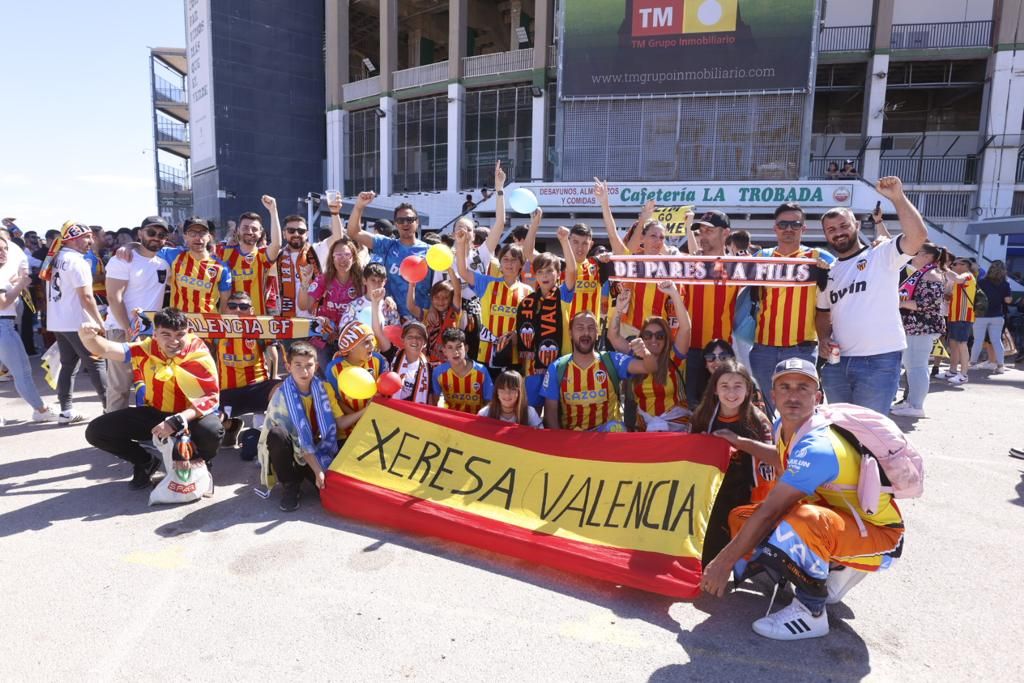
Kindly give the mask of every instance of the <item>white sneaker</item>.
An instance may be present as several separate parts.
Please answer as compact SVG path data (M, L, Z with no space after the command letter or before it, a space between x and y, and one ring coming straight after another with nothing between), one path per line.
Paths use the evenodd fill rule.
M828 596L826 600L826 605L836 604L842 601L846 593L866 577L869 573L841 566L830 569L826 584L828 592Z
M796 640L820 637L827 635L829 631L827 612L823 609L821 614L815 618L810 612L798 599L794 598L790 605L771 615L764 617L753 622L752 627L755 633L764 637L776 640Z
M894 407L890 410L890 414L895 416L915 418L925 418L926 416L923 409L916 409L908 405L901 405Z
M12 375L8 371L4 370L0 375L0 382L12 382L14 379Z
M73 410L69 411L61 412L57 419L58 423L64 425L75 424L83 422L86 420L85 416L78 412Z
M987 370L994 370L997 366L993 363L988 361L972 364L971 367L972 369Z
M993 374L1003 374L1007 371L1004 365L997 365L993 370Z
M960 373L952 376L947 379L947 382L954 385L960 385L968 383L968 377L964 374Z
M45 406L40 410L34 410L32 414L32 422L45 422L57 420L58 416L57 412L50 406Z
M951 372L949 369L940 369L939 372L934 375L935 378L940 379L944 379L948 380L950 377L955 376L956 373Z

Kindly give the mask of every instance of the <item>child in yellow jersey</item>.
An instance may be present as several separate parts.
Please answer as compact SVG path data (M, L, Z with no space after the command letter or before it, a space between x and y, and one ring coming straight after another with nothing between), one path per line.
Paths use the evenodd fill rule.
M357 367L367 370L376 380L390 368L383 356L375 351L374 335L370 327L359 321L355 321L347 324L339 330L338 341L338 352L334 360L329 364L325 373L326 379L334 388L341 398L341 408L346 415L362 412L372 399L356 399L343 393L340 388L339 377L346 368ZM345 439L351 432L351 426L341 436ZM383 288L371 291L381 292Z
M467 359L465 332L451 327L442 334L447 362L434 369L432 376L432 391L435 396L443 396L446 408L475 415L492 398L493 392L492 380L486 368L481 364Z

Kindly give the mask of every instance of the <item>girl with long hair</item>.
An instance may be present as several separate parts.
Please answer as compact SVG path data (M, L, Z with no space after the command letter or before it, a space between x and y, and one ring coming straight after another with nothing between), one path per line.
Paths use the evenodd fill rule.
M298 297L299 306L302 310L313 311L315 316L326 319L333 325L335 334L331 334L326 337L313 337L311 341L317 349L320 367L326 367L336 350L336 331L349 305L364 294L363 270L358 258L358 246L349 237L344 237L331 244L324 272L315 278L313 269L307 266L300 270L301 286Z
M516 424L538 428L542 428L542 422L536 410L527 403L525 383L523 376L515 370L503 370L494 381L494 391L490 402L479 411L478 415Z
M749 370L731 358L719 363L712 373L703 397L691 419L692 433L708 433L725 438L736 447L735 438L745 438L764 443L772 442L772 425L763 412L754 405L755 384ZM737 450L733 454L712 510L705 539L702 560L705 566L723 549L730 539L728 515L735 507L763 500L774 483L776 473L771 464L760 462L749 453Z

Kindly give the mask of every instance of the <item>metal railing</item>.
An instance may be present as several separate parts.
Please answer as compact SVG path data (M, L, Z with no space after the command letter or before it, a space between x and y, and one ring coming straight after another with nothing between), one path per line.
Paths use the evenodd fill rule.
M190 178L184 170L163 164L159 164L158 169L158 189L161 191L173 192L190 191Z
M345 101L353 101L381 94L380 76L374 76L369 78L343 85L343 97Z
M977 169L977 156L960 156L938 157L934 156L892 157L883 156L880 160L879 176L898 176L906 183L971 184L976 183Z
M823 178L831 180L850 180L850 178L839 177L838 170L843 168L844 162L850 158L830 157L820 157L812 156L810 164L810 169L809 173L811 178ZM854 158L854 167L858 169L858 173L853 179L859 178L859 171L861 164L861 160ZM828 168L831 163L836 163L837 171L833 174L829 174Z
M827 52L865 51L870 49L871 25L847 26L824 27L819 33L819 52Z
M907 191L907 197L916 206L923 216L932 219L951 219L966 218L972 215L971 205L973 201L973 191L940 192L920 191Z
M189 132L187 124L162 122L157 123L157 139L159 142L182 143L189 143Z
M558 61L557 46L551 45L547 47L548 52L547 55L547 64L548 68L553 68L558 66Z
M992 20L979 21L905 24L896 24L892 25L891 42L892 49L920 49L943 48L987 47L991 45Z
M1024 215L1024 192L1020 191L1013 192L1013 195L1011 209L1011 215L1016 216Z
M419 66L393 72L395 90L417 87L447 81L449 62L445 61Z
M1024 183L1024 155L1022 155L1017 158L1016 169L1015 182L1019 184Z
M168 101L180 104L187 104L187 93L183 88L175 85L165 79L154 75L154 89L157 96L156 99L162 101Z
M531 70L533 63L533 48L527 48L504 52L467 57L463 59L464 76L468 77L492 75L514 72Z

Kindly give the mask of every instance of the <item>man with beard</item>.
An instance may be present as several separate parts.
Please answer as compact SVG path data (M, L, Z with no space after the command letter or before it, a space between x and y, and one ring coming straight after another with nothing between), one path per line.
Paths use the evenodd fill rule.
M192 218L185 223L185 247L165 247L157 254L171 265L171 306L187 313L226 313L228 296L232 286L231 270L219 259L210 253L211 232L209 223L204 219Z
M137 489L149 488L151 476L160 462L140 445L154 438L166 439L187 429L196 450L195 458L210 462L216 455L224 431L216 411L219 399L219 391L214 360L203 341L187 331L187 317L178 309L166 308L154 314L154 337L130 344L113 342L102 337L98 326L84 322L80 329L82 342L90 352L108 360L131 362L142 405L107 413L90 424L84 436L91 445L133 463L134 469L130 487Z
M131 263L115 257L109 261L106 271L106 288L109 304L105 326L107 339L115 343L123 343L133 340L132 330L137 327L137 311L152 311L162 308L167 279L168 263L157 254L164 245L169 231L168 224L160 216L150 216L143 220L139 236L140 242ZM111 412L128 407L132 378L131 364L121 359L107 363L107 377L108 385L106 411Z
M653 374L657 367L657 358L649 351L641 338L636 338L629 342L632 355L613 352L596 353L595 348L598 336L598 319L591 311L582 311L570 320L570 330L573 351L549 366L541 391L545 401L544 420L547 428L606 432L625 431L619 397L621 380L637 375Z
M837 259L830 271L826 288L818 294L816 320L820 357L827 358L832 343L839 345L839 362L825 364L822 370L822 384L829 402L854 403L887 415L898 387L902 353L907 344L899 310L899 273L927 239L928 231L919 213L904 193L901 180L896 177L884 177L877 182L876 190L896 207L902 233L897 239L883 241L871 248L860 242L860 223L848 208L835 208L825 213L821 219L825 236Z
M347 225L348 235L354 241L370 250L371 256L383 263L388 273L387 289L398 305L399 313L403 320L414 319L406 304L407 290L410 285L400 274L400 266L404 259L411 255L425 257L429 245L418 238L419 222L418 214L411 204L401 203L394 210L394 220L399 236L395 238L372 234L362 229L362 215L364 210L377 196L373 191L365 191L360 193ZM433 278L427 277L415 285L415 303L422 309L428 309L430 305L430 289Z
M272 230L270 244L266 246L259 246L263 233L262 219L258 213L249 211L240 215L235 232L237 243L233 245L217 245L215 253L231 270L233 292L245 294L251 300L254 315L266 315L264 288L265 277L280 252L281 242L281 229ZM272 196L264 195L261 201L270 213L272 222L278 218L276 201Z

